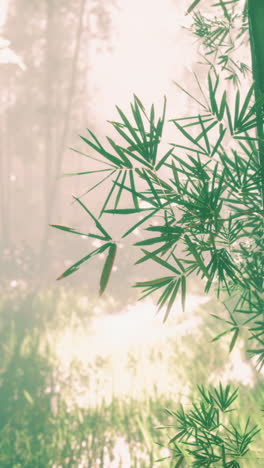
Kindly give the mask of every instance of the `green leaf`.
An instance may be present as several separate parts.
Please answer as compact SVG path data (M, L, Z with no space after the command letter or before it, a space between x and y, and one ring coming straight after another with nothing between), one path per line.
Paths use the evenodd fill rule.
M145 217L140 220L130 228L122 235L122 239L130 234L141 225L146 221L157 213L160 209L158 208L153 210Z
M208 75L208 83L210 100L211 108L212 113L218 118L219 116L217 104L216 99L216 87L213 87L212 79L210 73Z
M222 124L220 124L220 134L218 139L211 153L211 157L215 156L214 155L217 151L221 144L227 129L222 127Z
M139 209L139 206L137 194L135 186L134 176L132 171L129 171L130 183L131 190L132 196L133 201L135 209Z
M82 136L79 137L87 144L113 164L119 168L120 168L125 165L124 164L123 161L119 159L115 156L105 150L104 150L102 146L99 147L94 144L89 140L86 138Z
M187 14L190 14L194 9L200 2L202 0L194 0L190 6L187 11Z
M125 185L125 183L127 175L127 171L125 171L124 170L123 175L121 182L119 186L119 188L114 205L114 208L117 209L121 196L122 193L124 189Z
M148 287L157 286L161 287L164 286L173 280L175 278L172 276L166 276L168 277L163 277L152 280L145 281L141 282L137 282L134 286L135 287L142 287L146 288Z
M171 148L162 158L157 164L155 168L156 171L160 169L163 166L167 159L171 154L173 150L173 148Z
M206 146L207 152L207 154L210 154L210 146L207 134L208 130L205 127L200 115L198 116L200 125L202 129L202 131L201 133L203 137ZM215 122L212 123L215 124Z
M96 161L102 163L100 164L104 164L114 169L116 169L116 165L109 164L109 163L105 161L91 156L85 153L75 149L71 147L69 149L88 158Z
M113 245L111 243L107 243L102 246L98 248L91 252L80 260L74 264L62 273L57 279L58 280L60 280L72 274L78 270L80 265L88 260L93 257L93 256L103 252L111 245Z
M165 315L163 319L163 323L165 323L170 313L172 307L175 302L177 294L179 289L180 283L180 279L178 279L175 284L170 297L170 300L169 300ZM163 303L162 304L161 302L160 307L162 307Z
M159 243L164 242L164 238L160 236L158 237L146 239L142 241L140 241L134 244L135 245L137 246L152 245L156 243Z
M73 196L74 199L82 206L84 210L88 213L95 223L96 226L101 232L105 237L106 240L110 240L112 239L111 237L103 227L101 224L95 217L91 212L81 201L78 197Z
M101 276L100 281L100 288L99 295L101 296L105 290L111 273L116 253L117 247L115 243L114 244L110 244L109 249L108 255L105 261L105 262Z
M110 209L103 211L106 213L116 214L123 215L127 215L139 213L143 213L141 212L152 210L152 208L129 208L125 209L126 208L122 209Z
M101 209L99 217L100 219L103 214L110 200L117 185L119 179L121 176L122 172L123 171L119 170L117 176L113 182L112 180L112 187L111 187L107 196Z
M237 327L233 329L235 330L234 331L231 342L230 341L229 351L231 352L233 349L237 340L239 333L239 328Z
M157 256L151 252L147 251L143 249L141 249L145 255L147 255L154 261L164 267L172 271L176 274L180 274L179 270L178 270L170 264ZM138 263L137 261L136 264Z
M203 152L201 153L206 154L206 152L204 148L198 143L196 139L191 136L178 122L174 121L174 125L178 128L183 135L197 147L199 148L200 152ZM197 152L197 149L196 150Z
M190 251L194 257L196 261L198 266L200 269L209 280L211 279L209 273L204 264L194 244L186 234L184 237L184 238L188 246Z
M88 233L83 233L75 230L75 229L60 225L50 225L52 224L48 225L57 229L65 231L71 233L83 236L90 237L102 240L106 240L106 238L98 235Z
M205 105L198 100L185 89L178 83L175 81L172 82L182 91L186 94L197 103L207 111L208 111L208 110Z

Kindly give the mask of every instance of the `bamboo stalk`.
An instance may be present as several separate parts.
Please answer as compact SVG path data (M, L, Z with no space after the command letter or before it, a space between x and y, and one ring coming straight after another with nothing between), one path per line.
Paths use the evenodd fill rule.
M257 101L264 96L264 57L263 38L264 16L264 4L263 0L248 0L248 8L249 30L252 64L252 74L254 83L255 99ZM258 149L260 166L261 168L261 180L262 202L262 206L264 209L264 130L263 121L264 115L264 104L263 104L256 109L257 127Z

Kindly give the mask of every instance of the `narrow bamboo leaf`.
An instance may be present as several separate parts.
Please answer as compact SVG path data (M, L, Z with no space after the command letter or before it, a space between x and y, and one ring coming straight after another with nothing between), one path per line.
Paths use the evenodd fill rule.
M171 148L162 158L158 163L155 168L155 170L159 170L163 165L171 154L173 150L173 148Z
M157 302L158 307L158 311L160 310L167 301L174 287L174 281L171 281L166 287L163 292L159 298Z
M140 192L136 192L137 197L151 205L155 208L157 207L157 206L154 200L150 197L148 197L144 195ZM131 193L133 193L133 191L130 187L124 186L123 189L129 191ZM118 182L113 182L115 185L120 186L122 185Z
M116 144L111 138L107 137L107 139L111 145L115 150L120 157L124 162L125 166L128 168L132 168L132 164L125 154L123 148Z
M127 175L127 171L125 170L123 174L123 175L119 188L116 198L114 206L115 209L117 209L120 199L121 195L123 191Z
M163 245L157 249L149 253L151 255L145 255L135 262L135 264L139 264L149 260L153 254L155 255L162 254L166 253L174 244L174 241L170 242L168 242Z
M246 115L243 120L243 123L247 120L254 114L255 114L257 110L263 106L264 102L264 95L261 95L255 102L252 106L249 111Z
M68 227L61 225L55 225L49 224L49 226L54 227L54 228L62 230L67 232L79 234L83 235L83 234L76 231L76 229Z
M91 258L95 255L101 253L105 250L112 244L109 243L107 243L102 246L98 248L91 252L80 260L74 264L62 273L57 279L58 280L60 280L72 274L76 271L78 270L80 265L85 262Z
M147 255L154 261L164 267L172 271L176 274L180 274L179 270L178 270L173 266L167 262L157 256L151 252L147 251L143 249L141 249L145 255Z
M212 342L217 341L222 337L226 335L231 331L229 330L227 330L221 333L216 336L211 340Z
M210 276L198 252L193 243L187 235L184 236L186 242L188 246L190 251L194 257L197 263L197 264L201 270L210 281Z
M109 167L116 169L116 166L108 163L108 162L105 161L91 156L85 153L75 149L71 147L69 147L70 150L82 155L88 158L96 161L106 165Z
M186 14L190 14L194 9L200 2L202 0L194 0L188 9Z
M239 329L237 326L234 330L234 331L230 344L229 349L230 353L233 349L237 340L239 333Z
M161 207L161 201L159 196L149 176L148 175L147 171L143 168L142 173L143 171L145 181L146 181L149 186L152 193L153 197L159 206Z
M170 192L174 192L174 188L158 176L156 172L152 169L148 171L150 172L152 176L156 183L162 187L166 189ZM137 172L137 169L136 170Z
M161 287L167 284L172 280L175 278L172 276L166 276L168 277L163 277L152 280L141 282L137 282L134 287L146 287L157 286Z
M105 290L110 277L116 253L117 247L115 243L114 244L110 244L109 250L103 269L100 280L100 286L99 295L101 296Z
M200 116L200 115L198 116L200 125L202 129L202 132L201 133L203 137L206 146L207 152L207 154L210 154L210 146L207 134L207 130L205 128L202 120Z
M106 208L109 202L116 187L116 185L122 173L122 172L120 169L116 178L113 182L113 184L105 200L100 212L99 219L100 219Z
M139 209L139 206L137 194L135 186L134 175L132 171L133 170L129 171L130 184L132 196L133 201L135 209Z
M209 72L208 77L208 82L210 101L211 105L211 109L212 113L216 115L217 119L219 116L216 100L215 95L215 89L213 86L211 76Z
M175 302L176 298L179 288L180 284L180 280L178 279L175 284L174 288L171 294L170 300L169 300L165 315L163 319L163 323L165 323Z
M109 161L113 163L115 166L119 167L119 168L123 166L123 162L120 160L115 156L105 150L100 146L101 147L98 147L89 140L82 136L79 137L84 141L84 142L90 146L96 151L104 157Z
M234 121L234 128L235 130L238 126L238 122L239 123L238 119L240 108L240 94L239 90L237 90L235 102L235 106Z
M185 137L201 150L202 152L206 154L206 152L204 148L186 131L181 125L176 122L174 122L175 125Z
M214 121L210 123L211 124L206 127L204 127L204 130L206 134L209 134L207 133L219 123L217 122L219 121L215 120ZM203 136L203 131L196 137L196 141L199 141Z
M146 114L145 109L142 103L138 97L134 94L133 93L134 100L138 105L143 113L144 113L145 116Z
M226 113L228 121L229 129L229 130L231 134L232 136L233 134L233 130L234 132L233 126L231 114L228 104L226 104Z
M103 146L102 145L95 135L91 130L87 128L87 130L94 140L98 146L99 147L102 149L103 149Z
M103 227L101 224L95 217L87 207L82 203L80 199L74 196L72 197L82 206L84 210L88 213L95 223L96 226L101 232L105 237L105 238L109 240L113 239L111 237Z
M131 103L131 107L134 118L138 128L140 134L142 139L142 146L144 146L147 154L148 150L148 144L146 134L146 130L145 130L143 121L140 113L138 104L136 100L135 99L135 103L134 107Z
M194 148L188 147L183 145L172 143L170 143L171 146L183 149L197 153L198 150ZM208 154L204 151L198 151L201 153L205 155Z
M122 235L122 239L131 233L151 217L157 213L160 209L158 208L153 210L145 217L140 220L135 224L127 231Z
M223 117L225 111L226 105L226 99L227 95L226 91L224 91L221 102L220 106L219 115L219 119L220 121L224 118Z
M254 85L252 85L249 90L246 97L239 116L239 124L241 124L244 118L245 117L245 120L249 120L245 116L245 115L248 108L249 108L249 104L254 91Z
M105 213L113 214L130 215L130 214L143 213L141 212L152 210L152 208L129 208L125 209L125 208L123 209L111 209L105 210Z
M202 103L192 95L178 83L175 81L173 81L174 84L186 94L201 106L207 111L208 111L208 110L204 104Z
M107 122L114 126L115 130L123 137L125 141L131 145L135 144L134 143L133 139L126 134L123 129L125 127L124 124L122 124L118 122L113 121L109 121Z
M148 231L155 232L168 233L172 235L173 234L180 234L184 232L184 229L181 227L179 226L164 225L160 226L151 226L145 229Z
M90 237L102 240L106 240L106 238L98 235L88 233L84 233L74 230L76 229L65 227L67 226L57 225L52 225L50 224L49 226L62 230L68 232L79 235L83 236Z
M95 189L96 188L102 184L112 176L116 171L116 169L112 171L111 170L110 174L109 174L97 183L94 185L89 189L81 194L79 198L80 198L84 196Z
M156 243L159 243L164 242L164 238L160 236L158 237L146 239L142 241L138 242L135 244L133 244L137 246L152 245Z
M218 139L212 151L211 156L212 158L216 152L221 144L227 129L222 127L222 124L220 124L220 134Z
M66 177L80 175L84 175L103 172L109 172L113 170L111 169L101 169L103 170L86 171L82 172L68 173L64 173L63 176Z
M142 143L135 130L123 112L117 105L116 108L125 125L125 126L130 133L137 145L142 151Z
M132 147L128 148L124 148L124 151L132 158L139 162L144 166L149 168L152 169L153 167L152 163L151 163L145 159L144 159L136 154L135 155L135 151L141 154L136 147L132 150L134 151L131 150Z

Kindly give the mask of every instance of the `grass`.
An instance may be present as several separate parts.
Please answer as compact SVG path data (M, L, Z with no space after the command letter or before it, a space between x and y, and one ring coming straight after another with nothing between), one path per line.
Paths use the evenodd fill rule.
M127 306L122 313L117 313L120 306L117 301L110 297L102 299L87 297L85 291L61 290L40 291L33 294L8 294L1 300L0 321L1 364L0 375L0 466L4 468L64 468L68 467L77 468L150 468L155 466L155 460L166 455L167 451L158 444L165 445L174 432L158 431L155 427L170 422L163 408L176 409L179 402L188 405L192 396L196 396L196 384L217 383L218 378L228 381L233 380L236 387L240 378L240 418L245 421L249 414L255 424L263 425L263 417L259 409L263 406L263 383L252 367L243 361L243 339L240 350L234 350L230 357L227 353L227 339L212 345L211 340L215 334L221 331L220 324L208 317L209 313L221 313L221 308L211 301L197 308L190 296L186 312L183 316L178 303L167 325L162 325L162 315L155 316L155 309L151 301ZM256 440L253 458L247 461L245 466L254 468L262 465L257 457L262 457L263 433ZM169 467L168 461L156 465ZM238 365L241 372L233 373Z

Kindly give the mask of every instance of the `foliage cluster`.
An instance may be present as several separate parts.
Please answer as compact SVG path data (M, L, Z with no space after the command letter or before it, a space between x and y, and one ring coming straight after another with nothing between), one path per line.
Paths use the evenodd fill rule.
M263 138L263 94L256 88L256 79L244 95L239 86L238 72L243 75L249 70L248 65L235 63L230 57L230 52L247 33L247 6L239 13L242 19L234 44L230 35L238 15L236 11L237 1L227 2L221 1L216 4L223 11L223 20L206 18L197 12L194 16L194 31L202 40L207 49L205 57L209 67L206 87L195 77L201 93L199 97L180 87L200 107L196 115L173 119L168 122L175 130L175 141L164 151L163 131L166 120L166 98L161 116L157 118L154 105L148 113L137 95L131 105L132 119L117 106L120 121L110 122L118 136L117 140L108 137L108 148L88 129L89 135L81 137L93 155L88 152L84 155L103 164L105 168L81 173L86 174L103 173L103 177L90 191L110 180L110 187L97 218L79 197L74 198L95 223L98 233L81 233L72 228L58 225L53 227L72 233L95 238L101 242L100 246L66 270L59 279L76 272L82 263L103 252L107 254L100 281L100 295L104 292L110 276L118 244L104 227L101 218L105 215L125 216L134 215L140 216L123 235L122 239L144 226L145 238L135 243L142 255L136 263L153 262L167 272L163 276L135 283L135 287L143 289L141 298L158 293L157 305L159 309L166 307L164 320L166 320L179 293L184 311L188 283L195 275L203 280L205 294L214 288L218 297L223 297L229 318L215 317L225 322L227 328L215 340L226 334L231 334L230 351L232 350L242 329L248 330L249 351L261 369L264 363L263 279L264 275L263 252L264 179ZM229 400L229 388L207 393L202 389L202 403L187 414L182 410L174 414L182 430L174 437L196 437L195 449L189 449L196 458L193 466L209 466L221 459L225 466L240 466L236 460L225 461L226 453L232 456L245 454L249 443L256 433L256 428L240 432L234 427L229 428L225 447L220 436L208 433L211 429L219 428L219 412L214 405ZM208 57L229 74L224 77L237 87L228 94L221 76ZM194 418L204 420L198 431ZM214 452L213 445L221 446L221 452ZM253 79L258 64L253 60ZM190 13L200 1L196 1L189 8ZM200 432L201 426L206 432Z

